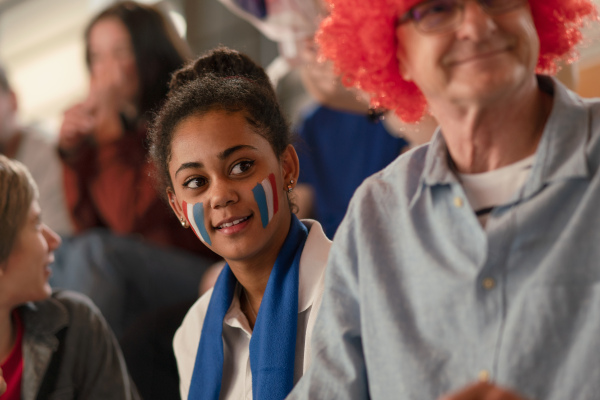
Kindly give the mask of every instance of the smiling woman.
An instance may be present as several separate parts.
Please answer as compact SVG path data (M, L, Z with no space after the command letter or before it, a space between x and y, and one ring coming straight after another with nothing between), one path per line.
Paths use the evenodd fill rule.
M63 291L52 292L48 282L54 257L53 253L61 243L60 238L41 221L41 212L37 199L37 188L27 169L21 164L0 155L0 372L0 393L6 391L2 398L8 400L18 399L53 398L53 393L60 393L63 399L85 398L90 399L137 399L138 395L130 379L118 345L102 316L88 299L80 295ZM73 366L77 366L78 372L74 374Z
M293 206L288 197L298 179L299 163L287 125L265 72L245 55L220 47L179 71L173 79L168 100L160 112L151 132L151 152L171 207L184 227L191 227L200 240L228 261L214 288L199 299L189 312L173 341L179 369L181 398L226 399L243 397L250 392L257 399L280 399L285 397L308 367L310 337L322 295L324 268L330 245L319 223L309 220L299 221L292 212Z

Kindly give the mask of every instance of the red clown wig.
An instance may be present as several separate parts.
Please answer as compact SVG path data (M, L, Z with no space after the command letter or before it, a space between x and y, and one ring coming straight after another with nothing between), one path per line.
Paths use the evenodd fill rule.
M416 122L424 115L428 103L415 83L406 81L400 76L396 52L395 19L423 0L327 0L330 4L330 14L322 23L316 37L322 56L333 61L336 72L342 75L342 82L349 87L354 86L370 94L372 107L394 110L399 117L406 122ZM576 57L575 47L582 39L581 28L586 17L597 17L596 10L591 0L528 0L540 42L540 53L536 69L537 73L554 74L557 69L557 61L563 60L569 62L574 61Z

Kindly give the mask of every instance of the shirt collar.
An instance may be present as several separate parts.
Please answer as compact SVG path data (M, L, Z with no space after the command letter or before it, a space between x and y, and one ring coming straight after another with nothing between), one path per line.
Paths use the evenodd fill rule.
M309 231L305 246L300 258L299 273L298 313L306 311L313 303L316 296L322 288L319 283L324 273L331 242L326 236L320 224L315 220L300 220ZM243 329L250 329L246 327L247 323L240 306L240 301L241 287L238 282L234 295L234 298L228 311L225 316L224 321L227 325Z
M536 157L530 177L524 188L524 196L528 196L539 190L544 184L559 180L589 177L589 172L585 148L590 131L590 113L580 97L570 91L556 79L545 76L538 76L538 81L541 89L553 94L553 105L551 113L546 124L536 153Z
M69 313L65 306L58 300L54 297L57 293L56 291L51 297L43 301L27 303L18 308L22 318L26 333L38 336L54 335L61 329L68 325L69 317Z

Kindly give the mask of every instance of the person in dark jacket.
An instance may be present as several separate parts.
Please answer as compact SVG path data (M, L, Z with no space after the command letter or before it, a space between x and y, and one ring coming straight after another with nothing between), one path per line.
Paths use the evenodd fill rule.
M26 167L19 162L0 155L0 367L2 371L0 391L5 390L2 400L28 400L53 398L70 399L111 399L138 400L139 396L129 374L117 341L101 314L89 299L82 295L66 291L52 291L48 282L54 257L53 253L61 244L61 238L42 222L36 185Z

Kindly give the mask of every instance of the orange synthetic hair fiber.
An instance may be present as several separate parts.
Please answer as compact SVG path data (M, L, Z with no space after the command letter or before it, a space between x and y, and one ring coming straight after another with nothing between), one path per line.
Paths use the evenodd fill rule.
M396 53L395 20L421 0L327 0L330 6L330 14L322 23L316 37L322 57L333 61L336 72L342 75L342 82L349 87L356 87L370 94L372 107L393 110L404 122L416 122L424 115L428 103L415 83L405 81L400 75ZM581 29L586 18L597 18L597 12L591 0L529 0L530 9L540 40L540 52L536 73L554 74L557 69L557 61L573 62L577 57L575 46L582 41Z

